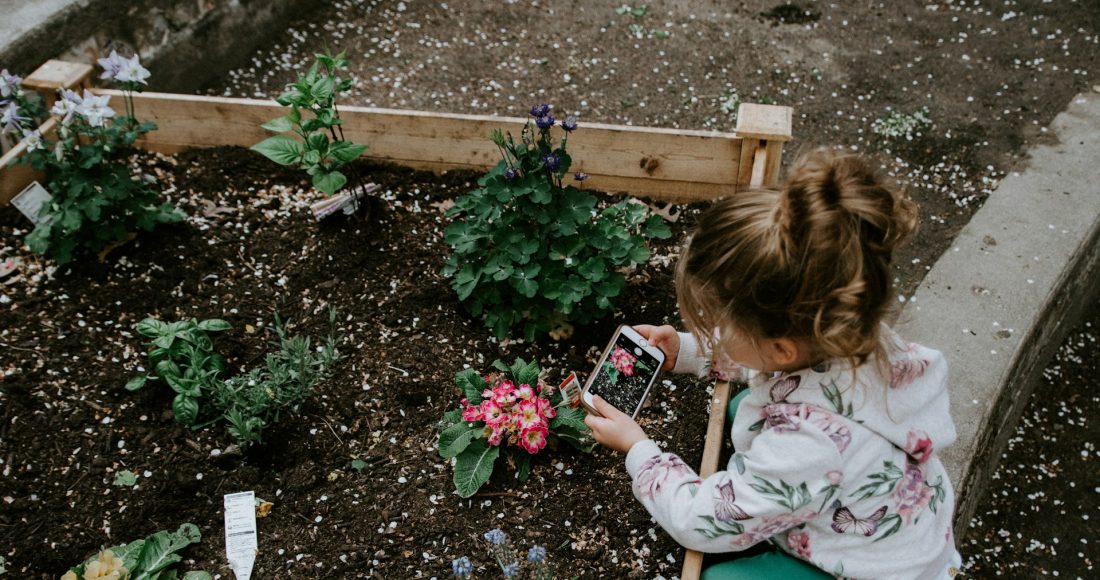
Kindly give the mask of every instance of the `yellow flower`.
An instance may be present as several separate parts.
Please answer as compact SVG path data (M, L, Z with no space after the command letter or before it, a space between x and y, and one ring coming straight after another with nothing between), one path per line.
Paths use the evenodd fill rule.
M89 562L85 567L83 576L83 580L126 580L128 577L128 571L123 566L123 560L114 555L111 550L105 550L99 554L98 558Z
M66 572L61 578L61 580L79 580L74 572L70 570L70 571Z

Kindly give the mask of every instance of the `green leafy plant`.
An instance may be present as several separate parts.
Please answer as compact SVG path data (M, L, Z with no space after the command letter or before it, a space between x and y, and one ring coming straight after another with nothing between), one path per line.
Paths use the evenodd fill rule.
M107 578L138 580L172 580L180 577L173 567L183 559L178 552L192 544L198 543L202 538L198 527L190 523L184 523L176 532L160 531L144 539L104 549L80 564L71 568L62 576L62 580L77 580L81 578ZM189 571L182 576L182 580L211 580L211 574L201 571Z
M572 407L559 391L541 382L539 364L518 359L510 366L499 360L492 365L497 370L483 377L470 368L456 374L455 380L463 395L459 408L448 411L441 420L438 448L442 458L454 459L454 483L460 497L470 497L490 478L496 462L504 450L510 464L515 466L517 479L525 481L529 475L532 457L545 447L556 447L561 440L585 452L590 452L595 444L584 421L585 413L580 407Z
M131 379L125 387L134 392L151 380L163 380L176 394L172 406L176 420L187 427L202 428L225 420L230 435L241 448L263 442L263 431L287 412L296 412L318 382L329 375L334 364L340 357L336 348L339 339L335 333L335 310L330 310L329 317L331 331L322 346L315 349L310 337L287 334L285 324L275 315L275 351L266 355L264 366L230 378L222 378L226 368L225 358L216 352L208 333L231 329L227 322L215 319L199 321L195 319L170 323L148 318L137 324L137 331L150 339L148 357L157 375L144 374Z
M335 310L330 312L331 331L322 347L314 350L310 337L297 335L288 337L285 327L276 314L276 350L266 356L265 365L224 381L215 381L211 386L211 402L228 424L228 431L238 445L244 447L261 442L264 429L278 420L285 412L297 412L318 382L328 377L334 364L340 357L336 349L338 339L335 333Z
M229 330L231 326L228 322L218 319L199 320L193 319L168 323L152 318L146 318L137 324L136 329L141 335L151 339L148 356L151 365L157 374L141 374L130 380L125 388L131 391L139 390L150 380L163 380L176 394L172 404L173 413L177 421L188 427L195 427L199 421L200 401L216 381L218 374L226 370L226 360L215 351L209 333Z
M491 137L502 153L502 160L477 182L480 187L458 198L447 214L457 219L445 229L445 241L454 249L442 272L453 278L452 286L472 314L481 318L499 339L508 335L519 324L528 340L566 321L585 323L608 314L627 281L621 269L648 261L647 237L668 238L672 233L660 216L648 216L646 206L626 200L598 210L596 196L562 182L573 161L566 150L568 135L577 128L576 118L568 117L559 123L564 135L557 141L551 133L556 123L546 104L535 106L518 142L496 130ZM580 182L588 178L584 173L575 173L573 179Z
M106 71L102 77L115 80L124 92L125 113L119 116L108 105L110 96L98 96L86 89L82 95L64 89L50 112L58 119L56 142L33 130L25 135L28 153L21 159L37 170L45 172L52 198L42 206L39 223L25 240L32 251L49 256L61 264L71 261L77 254L98 252L110 244L123 240L137 230L151 231L157 224L177 222L184 216L170 203L160 201L153 176L134 174L125 160L137 138L157 128L153 122L140 122L135 118L132 95L134 91L140 91L150 73L139 64L137 56L127 60L114 54L99 61Z
M134 487L137 483L137 476L131 470L123 470L116 473L113 482L113 486L124 487Z
M316 54L316 60L307 71L276 100L282 106L290 107L290 113L263 124L264 128L277 133L292 133L293 135L275 135L251 147L279 165L298 166L312 176L313 187L332 196L349 182L348 177L339 169L364 154L368 145L356 144L345 140L336 99L339 93L349 90L353 84L352 79L340 79L336 74L349 66L344 53L336 54ZM363 183L354 183L360 195L368 193Z
M911 141L915 136L920 136L922 131L931 125L932 121L927 106L911 113L904 113L900 111L893 111L885 117L876 119L872 124L871 131L876 134L888 138L904 138Z

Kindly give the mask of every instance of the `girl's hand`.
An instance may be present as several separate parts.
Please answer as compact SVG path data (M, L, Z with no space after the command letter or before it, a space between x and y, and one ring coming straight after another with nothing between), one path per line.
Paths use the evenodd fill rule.
M593 399L595 408L603 416L599 416L589 413L585 419L585 423L590 429L595 440L602 445L612 450L622 453L626 453L638 442L648 439L641 427L629 416L614 407L597 395Z
M672 326L666 325L657 327L650 325L631 326L652 345L661 349L666 355L666 359L661 369L665 371L670 371L675 368L680 348L680 341L678 333Z

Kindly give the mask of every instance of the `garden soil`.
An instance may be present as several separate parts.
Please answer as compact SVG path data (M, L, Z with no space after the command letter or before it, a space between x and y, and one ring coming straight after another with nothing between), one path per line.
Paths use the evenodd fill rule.
M447 201L471 188L475 174L431 175L365 164L360 172L382 187L372 211L315 224L307 206L318 198L304 178L238 148L138 158L190 216L186 223L140 237L105 256L58 269L19 248L29 224L11 208L0 209L1 258L18 258L17 270L1 279L0 548L14 577L54 577L98 548L195 522L205 538L184 552L186 565L231 577L223 556L221 494L251 489L276 505L259 523L260 549L254 577L446 577L453 557L467 556L493 576L482 533L500 526L519 550L541 543L558 570L584 577L678 575L682 552L633 499L620 457L599 449L591 456L565 449L540 453L528 482L519 484L502 465L480 493L465 501L453 494L450 466L435 452L435 422L458 399L452 376L466 365L485 370L495 358L538 358L552 382L572 370L587 373L617 323L677 323L671 277L677 249L703 203L688 208L669 241L653 244L654 259L634 271L614 317L577 331L567 340L499 344L462 309L439 270L449 251L442 239ZM347 48L359 84L345 102L386 107L522 116L538 100L588 121L731 131L736 100L795 106L794 150L811 145L837 145L874 156L922 205L920 237L898 260L898 285L907 296L1002 175L1026 162L1020 155L1071 97L1094 84L1100 14L1084 2L804 4L797 11L769 2L699 2L651 2L639 17L602 2L334 2L302 21L207 92L251 97L277 94L319 47ZM223 430L190 431L173 422L169 390L157 383L134 395L121 388L146 359L133 325L142 318L224 318L234 326L215 341L235 370L260 365L273 337L273 314L289 320L292 331L322 337L328 305L337 308L344 360L303 409L267 431L267 445L236 454ZM660 382L640 419L647 432L697 465L701 454L708 384L678 377ZM895 136L874 121L925 108L931 123ZM122 469L139 475L136 487L112 485Z

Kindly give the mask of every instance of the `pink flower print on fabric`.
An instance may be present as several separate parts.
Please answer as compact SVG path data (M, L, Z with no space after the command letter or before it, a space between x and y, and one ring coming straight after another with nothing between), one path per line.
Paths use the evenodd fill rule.
M724 522L728 522L732 520L747 520L753 518L741 508L735 504L736 499L732 481L727 478L724 482L715 487L717 494L714 501L715 516L718 521Z
M796 555L804 560L810 560L811 556L810 540L808 533L804 532L792 531L787 536L787 543L790 550Z
M933 452L933 444L931 439L926 432L918 429L912 429L907 434L907 439L905 451L912 460L919 465L923 465L931 456Z
M892 492L891 497L896 503L896 512L907 525L911 523L912 519L920 514L930 502L933 494L931 488L925 484L923 469L918 465L910 463L906 467L903 475Z
M795 431L799 429L798 422L803 421L808 422L823 431L836 446L839 452L844 453L851 441L851 433L844 420L813 405L795 404L772 404L764 407L766 427L782 431Z
M760 519L760 524L732 538L731 543L733 547L740 549L749 547L808 521L817 516L816 512L810 511L801 513L781 513L774 516L765 516Z
M636 357L621 347L616 347L613 351L609 358L614 368L627 377L633 376L634 372L634 365L636 361Z
M892 363L891 367L890 388L895 389L904 388L922 376L926 371L929 365L929 361L924 359L902 359Z
M848 507L841 507L835 510L833 515L831 527L837 534L851 533L860 534L869 538L877 532L879 523L885 516L887 511L887 506L883 505L866 518L859 518L854 515Z
M787 402L787 398L799 387L802 377L799 375L793 375L778 379L771 387L769 393L772 401L777 403L782 402Z
M695 473L679 457L673 454L661 454L646 461L640 469L634 483L634 489L637 495L642 498L653 498L663 492L669 479L677 480ZM696 477L690 483L701 483L701 480Z

